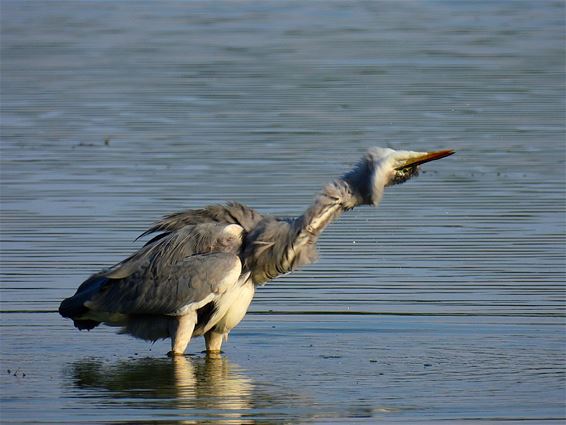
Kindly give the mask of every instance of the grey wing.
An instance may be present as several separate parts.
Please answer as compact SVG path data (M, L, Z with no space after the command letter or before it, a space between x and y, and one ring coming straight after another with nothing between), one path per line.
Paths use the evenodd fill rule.
M178 230L188 225L193 225L205 223L238 224L247 232L251 231L264 217L253 209L239 203L231 202L224 205L213 205L200 209L187 210L168 215L156 223L149 229L138 237L142 237L155 232L169 232Z
M213 291L222 289L224 274L228 275L232 270L241 271L241 264L237 255L241 246L241 239L232 225L206 223L186 227L168 234L156 241L147 244L141 249L125 260L108 269L95 274L81 284L74 295L61 303L59 311L62 316L80 320L91 319L101 321L98 316L93 316L91 312L121 313L129 311L171 313L177 299L183 302L200 302ZM179 298L168 298L163 295L169 290ZM160 296L152 301L151 296ZM155 303L154 308L149 301ZM87 328L93 324L86 324Z
M148 242L145 246L125 260L117 264L104 272L105 276L112 279L118 279L126 277L139 270L150 267L154 269L168 269L181 260L194 255L215 252L234 252L240 250L241 240L225 232L228 226L212 223L185 226L180 229L167 233L156 239Z
M180 315L192 310L196 310L214 299L235 285L240 277L242 266L237 255L226 253L208 253L186 258L165 270L156 270L151 267L143 268L139 271L117 281L111 281L102 287L98 293L85 303L86 307L92 310L110 313L137 314Z

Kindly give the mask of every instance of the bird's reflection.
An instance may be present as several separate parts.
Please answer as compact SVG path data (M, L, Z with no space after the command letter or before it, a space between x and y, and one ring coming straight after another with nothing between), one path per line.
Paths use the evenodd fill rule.
M93 397L92 390L96 390L96 398L110 399L114 409L121 404L129 408L158 409L173 409L176 420L172 422L186 424L219 422L225 424L255 423L251 409L255 409L258 399L264 406L276 400L268 394L258 394L252 379L246 376L243 370L222 355L192 358L183 356L159 359L148 358L113 362L95 359L85 360L72 364L70 368L74 385L78 389L87 391L85 397Z
M208 355L203 361L195 362L184 356L176 356L172 359L177 399L181 408L194 406L231 411L240 411L252 408L252 395L254 387L252 380L243 375L239 369L225 358L220 355Z

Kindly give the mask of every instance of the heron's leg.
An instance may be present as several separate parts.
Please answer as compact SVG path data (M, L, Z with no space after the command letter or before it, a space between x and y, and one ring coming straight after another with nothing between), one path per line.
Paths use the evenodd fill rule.
M173 318L170 324L171 346L172 347L171 354L174 355L183 355L188 345L192 335L196 321L196 313L192 312L191 313Z
M221 351L221 347L224 338L224 334L216 332L211 330L204 334L206 348L208 353L218 353Z

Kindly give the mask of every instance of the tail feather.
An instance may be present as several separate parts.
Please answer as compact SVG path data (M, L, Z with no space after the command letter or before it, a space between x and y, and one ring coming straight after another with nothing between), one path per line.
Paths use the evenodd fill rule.
M100 324L98 321L85 319L80 318L90 311L85 305L86 302L101 289L102 285L107 282L108 279L102 276L93 276L83 283L72 297L67 298L63 300L59 307L59 314L64 317L73 319L75 327L81 330L85 329L88 330L92 329Z
M100 324L100 322L93 320L74 320L73 322L75 327L80 330L90 330L96 327Z
M80 294L75 294L73 297L67 298L63 300L59 307L59 314L64 317L73 319L81 316L88 312L88 308L84 306L83 302L86 301Z

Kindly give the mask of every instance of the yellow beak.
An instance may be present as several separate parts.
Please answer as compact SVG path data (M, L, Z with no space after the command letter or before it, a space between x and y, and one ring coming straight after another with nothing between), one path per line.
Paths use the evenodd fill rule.
M426 153L422 155L413 157L407 160L401 165L395 168L395 170L402 170L408 168L415 167L424 163L440 159L451 155L456 152L453 150L443 150L439 151Z

